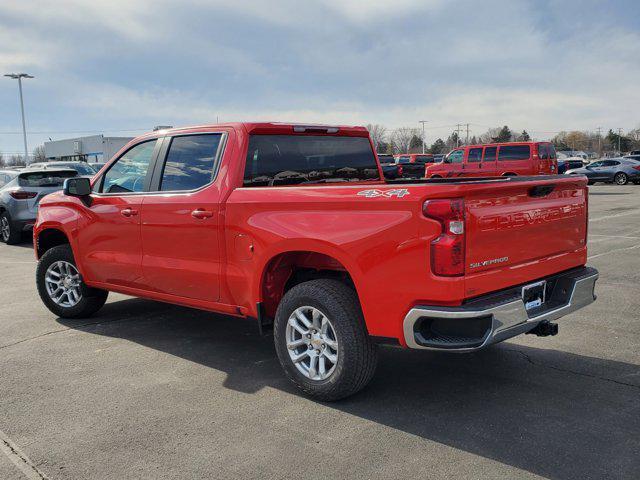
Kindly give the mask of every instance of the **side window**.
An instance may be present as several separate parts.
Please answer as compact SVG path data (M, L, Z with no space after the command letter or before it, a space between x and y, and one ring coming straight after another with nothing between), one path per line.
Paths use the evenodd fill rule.
M548 149L547 144L538 144L538 155L541 160L546 160L550 158Z
M0 187L3 187L7 182L7 176L6 178L5 174L0 173Z
M483 149L481 148L473 148L469 150L468 157L468 162L480 162L482 159L482 153Z
M178 136L172 138L161 178L159 191L178 191L195 190L208 184L213 180L222 134L203 134L199 135Z
M548 154L549 159L553 160L556 158L556 154L554 145L552 144L547 144Z
M484 154L483 161L487 161L492 162L496 160L497 147L486 147L484 151Z
M462 163L463 161L464 151L462 150L456 150L452 152L451 152L448 157L448 163Z
M604 162L602 161L596 161L598 162L594 162L589 165L590 167L594 167L595 168L603 166Z
M101 187L99 191L105 193L125 193L140 192L144 191L146 177L156 144L157 140L143 142L131 148L114 163L105 174L101 183Z
M410 162L410 157L408 156L400 156L402 157L398 157L398 159L397 163L400 164L409 164Z
M498 158L499 161L504 161L508 160L513 161L517 161L526 160L530 158L530 145L504 145L500 146Z
M422 155L418 155L417 157L416 155L415 163L419 163L422 164L428 163L432 161L431 157Z
M611 160L608 160L604 161L604 166L616 166L620 164L620 162L618 161Z

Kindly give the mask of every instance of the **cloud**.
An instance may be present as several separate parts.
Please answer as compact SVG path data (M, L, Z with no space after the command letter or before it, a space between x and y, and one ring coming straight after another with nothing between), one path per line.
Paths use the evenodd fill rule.
M221 120L264 119L345 123L384 123L391 129L429 119L432 127L466 122L482 125L508 125L542 133L570 129L637 127L640 91L635 84L639 75L640 27L631 19L640 9L634 2L610 4L605 8L597 2L515 0L511 1L375 0L364 2L355 0L306 2L287 0L267 2L249 0L135 1L26 0L0 4L0 67L4 70L25 70L37 76L25 89L29 129L54 130L149 128L156 124L185 124ZM0 89L0 131L19 130L15 86L6 81ZM20 136L0 135L0 150L19 150ZM433 135L448 135L448 128L431 130Z

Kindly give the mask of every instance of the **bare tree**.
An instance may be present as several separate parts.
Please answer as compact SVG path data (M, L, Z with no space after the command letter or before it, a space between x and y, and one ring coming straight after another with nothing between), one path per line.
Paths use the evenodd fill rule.
M483 143L492 143L494 138L498 137L500 133L501 129L502 128L490 128L490 129L479 137L482 144Z
M45 152L44 145L39 145L32 151L33 162L42 162L46 161L46 157Z
M385 142L387 134L387 129L383 125L377 124L367 124L366 127L371 137L373 143L376 150L377 151L380 144Z
M15 154L11 156L9 164L13 166L26 166L26 162L23 156Z
M408 153L411 146L411 142L414 137L420 137L421 133L417 128L402 127L394 131L393 135L391 140L394 145L396 151L400 153Z

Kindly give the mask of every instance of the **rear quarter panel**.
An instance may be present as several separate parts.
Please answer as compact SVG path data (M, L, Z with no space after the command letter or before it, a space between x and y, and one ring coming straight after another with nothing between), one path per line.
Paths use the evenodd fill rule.
M463 279L434 278L430 272L428 243L440 234L440 224L422 217L421 207L426 191L424 186L410 187L402 186L408 193L403 196L366 196L358 194L369 189L382 192L394 191L396 187L376 185L352 186L322 186L254 188L237 188L229 197L226 206L227 283L232 303L246 307L251 314L256 314L255 301L262 300L261 287L265 268L274 257L281 253L295 251L312 251L330 256L342 264L352 277L361 302L369 333L373 335L401 338L401 319L414 304L427 301L431 304L448 304L462 298L464 292Z

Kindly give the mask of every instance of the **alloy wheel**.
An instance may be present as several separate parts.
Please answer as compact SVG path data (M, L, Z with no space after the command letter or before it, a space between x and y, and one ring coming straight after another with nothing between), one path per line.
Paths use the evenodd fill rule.
M335 370L337 364L339 352L339 346L333 325L327 316L317 308L309 306L304 306L296 309L288 319L285 336L288 352L291 360L299 371L308 379L317 381L325 380L331 376Z
M45 282L47 293L53 302L62 307L69 308L78 304L82 298L80 274L74 265L65 261L58 261L51 264L48 268L45 275Z

